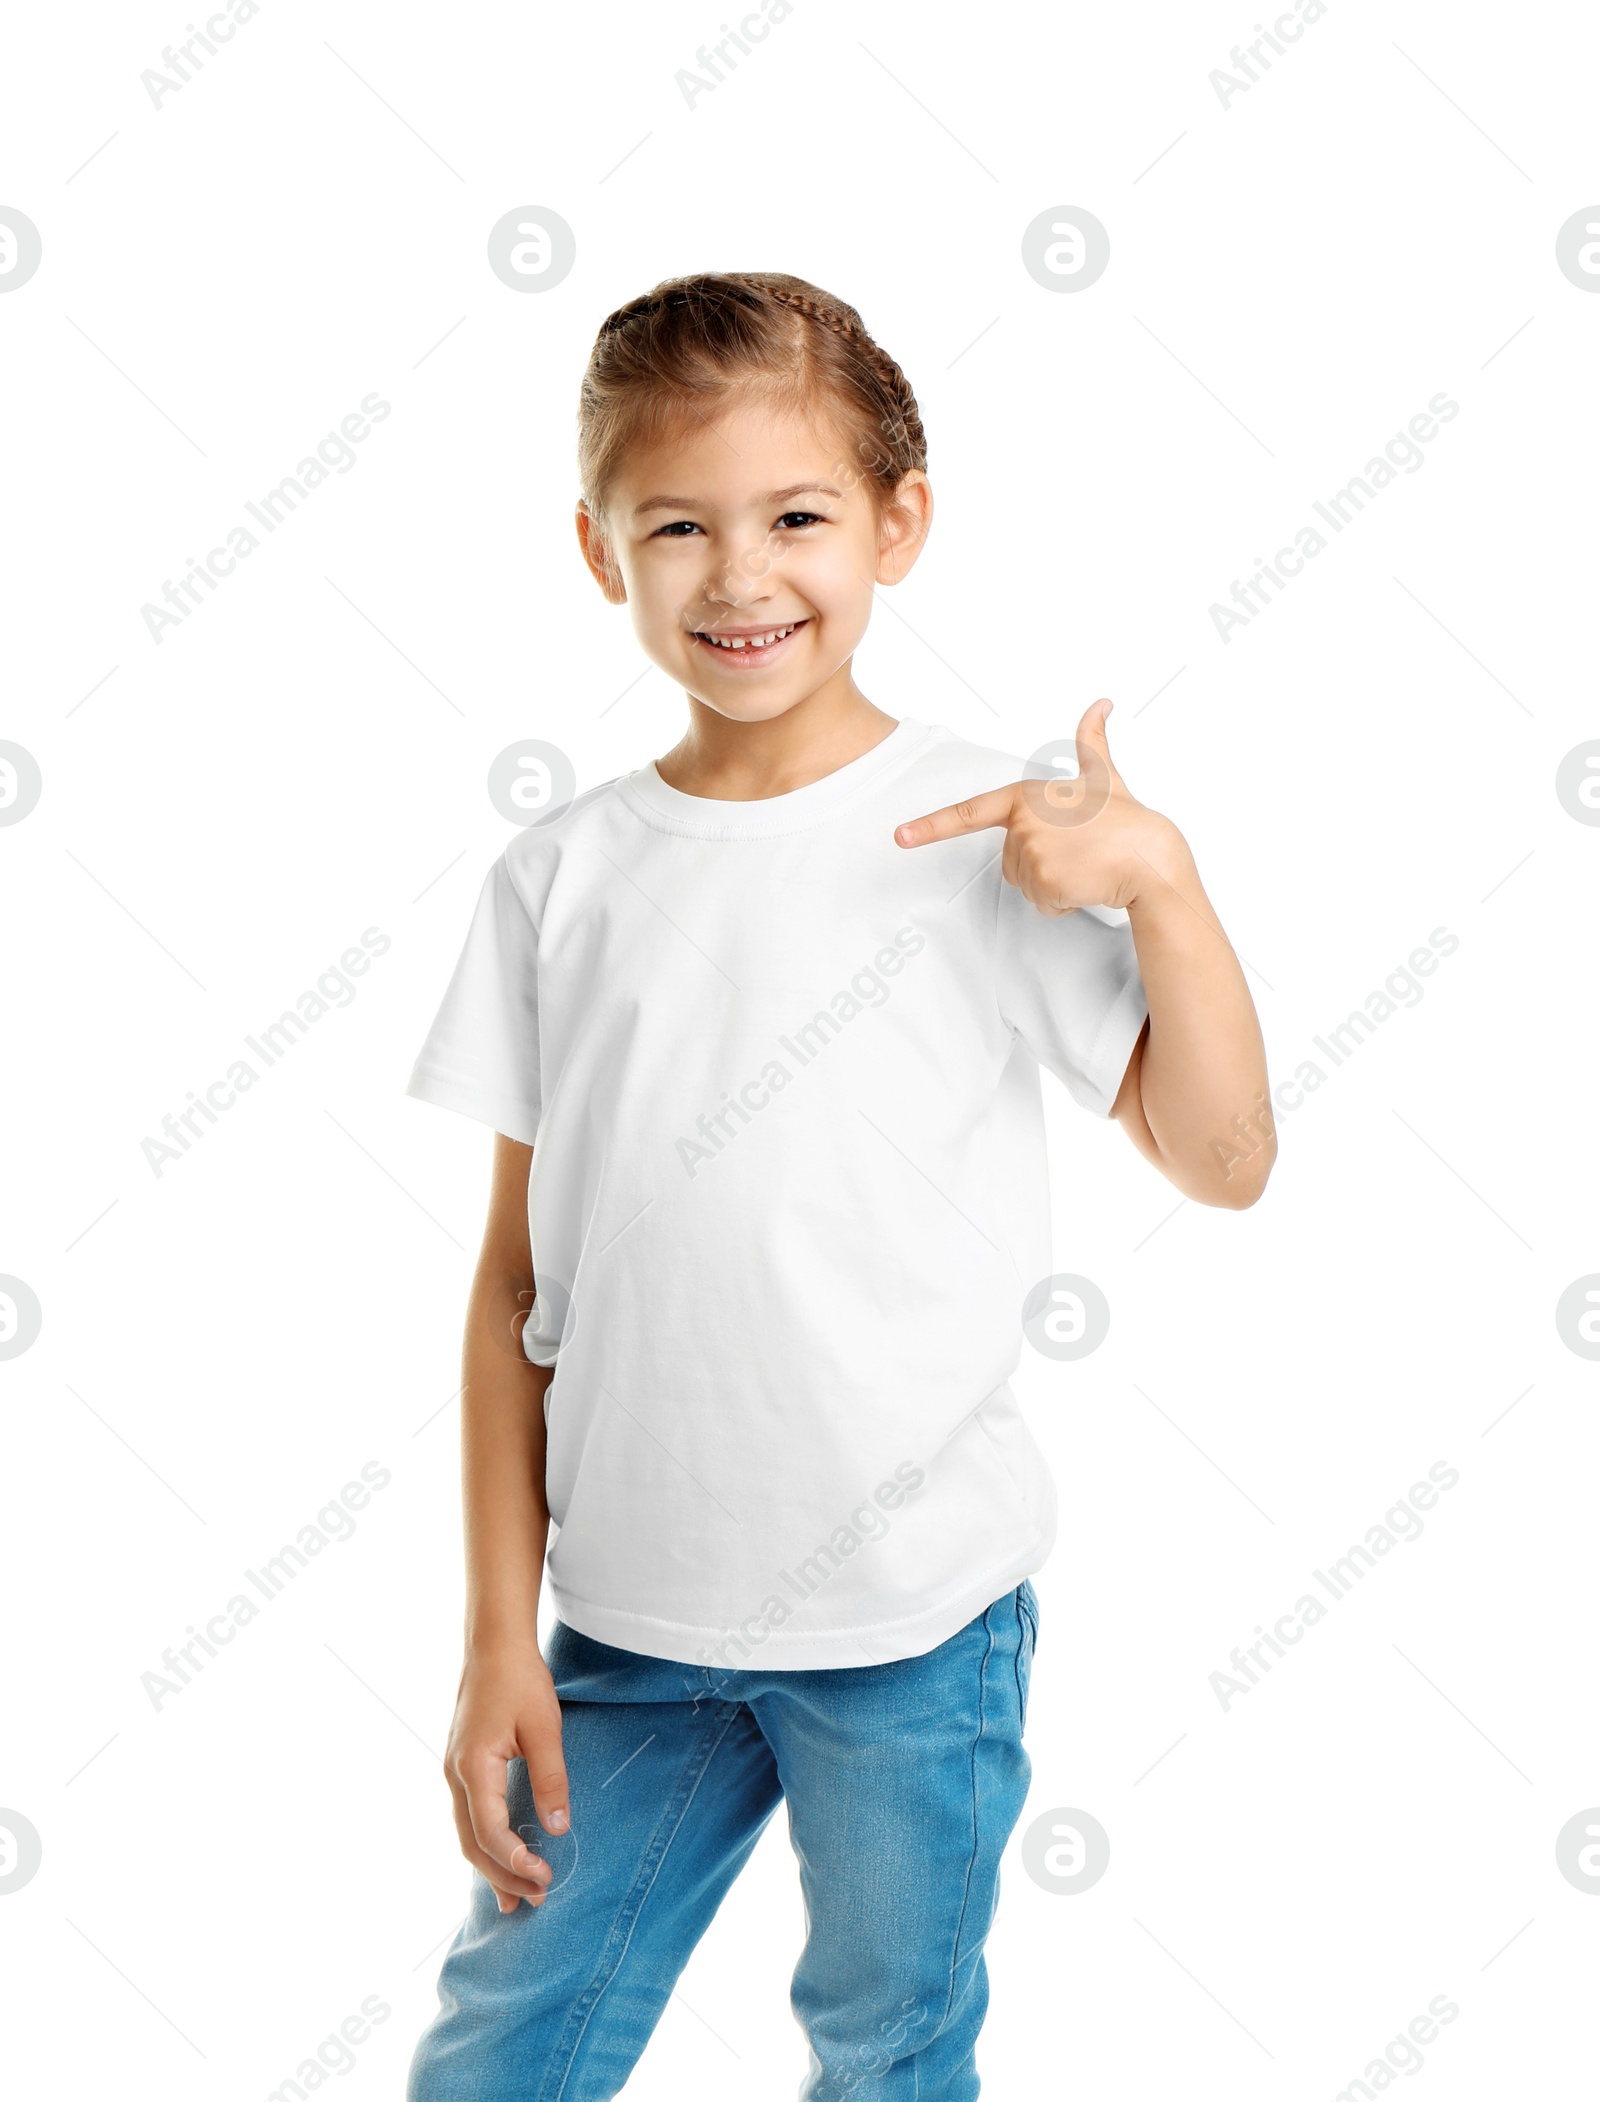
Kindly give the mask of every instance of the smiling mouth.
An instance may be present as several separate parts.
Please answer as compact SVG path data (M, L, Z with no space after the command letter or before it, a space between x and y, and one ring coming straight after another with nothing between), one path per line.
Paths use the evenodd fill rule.
M787 640L809 622L802 620L759 631L718 635L710 631L690 630L693 641L733 663L746 666L769 661Z

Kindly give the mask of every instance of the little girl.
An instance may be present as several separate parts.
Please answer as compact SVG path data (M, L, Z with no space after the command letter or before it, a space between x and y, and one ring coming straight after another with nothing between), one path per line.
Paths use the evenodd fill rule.
M1103 700L1078 725L1076 767L1033 765L872 704L852 676L876 590L907 575L933 515L923 430L911 386L849 305L790 275L755 273L672 279L606 318L581 385L577 532L588 570L689 704L686 734L665 757L545 809L492 866L409 1092L481 1120L496 1132L488 1223L468 1306L462 1402L467 1591L465 1659L445 1768L474 1891L410 2072L409 2102L600 2102L623 2088L693 1948L781 1800L799 1867L807 1927L791 1999L811 2052L804 2097L969 2102L1001 1857L1029 1787L1022 1731L1056 1496L1011 1390L1026 1297L1052 1272L1040 1064L1197 1202L1240 1208L1259 1196L1273 1158L1262 1041L1243 975L1176 826L1134 800L1109 757ZM1011 549L990 610L1053 646L1060 596ZM535 1622L546 1561L556 1624L541 1656Z

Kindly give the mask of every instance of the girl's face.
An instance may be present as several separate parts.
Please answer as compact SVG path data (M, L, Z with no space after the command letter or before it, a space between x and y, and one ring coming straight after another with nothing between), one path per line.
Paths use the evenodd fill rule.
M898 581L916 560L932 513L927 475L912 470L900 484L901 508L879 523L869 493L865 463L852 464L853 444L835 432L757 401L731 402L685 430L630 455L607 496L605 537L580 503L577 524L586 559L610 601L628 604L637 638L648 657L693 697L733 721L765 721L782 714L841 674L848 681L850 660L869 620L874 585Z

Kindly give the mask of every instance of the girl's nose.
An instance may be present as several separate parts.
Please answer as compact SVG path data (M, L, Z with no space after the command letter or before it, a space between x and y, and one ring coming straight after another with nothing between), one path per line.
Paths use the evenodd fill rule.
M708 602L729 607L741 607L756 602L767 594L765 580L742 573L735 565L724 562L718 564L708 576L703 587L703 594Z

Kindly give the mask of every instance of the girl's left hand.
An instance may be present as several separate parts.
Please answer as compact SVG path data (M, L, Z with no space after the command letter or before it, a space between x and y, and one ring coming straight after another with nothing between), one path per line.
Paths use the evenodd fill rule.
M1088 905L1128 909L1154 884L1175 885L1189 862L1188 848L1175 824L1135 800L1111 760L1104 724L1113 704L1104 698L1089 707L1075 732L1079 771L1076 777L1015 782L901 824L893 835L901 846L914 847L991 827L1005 828L1002 876L1045 914L1059 915Z

